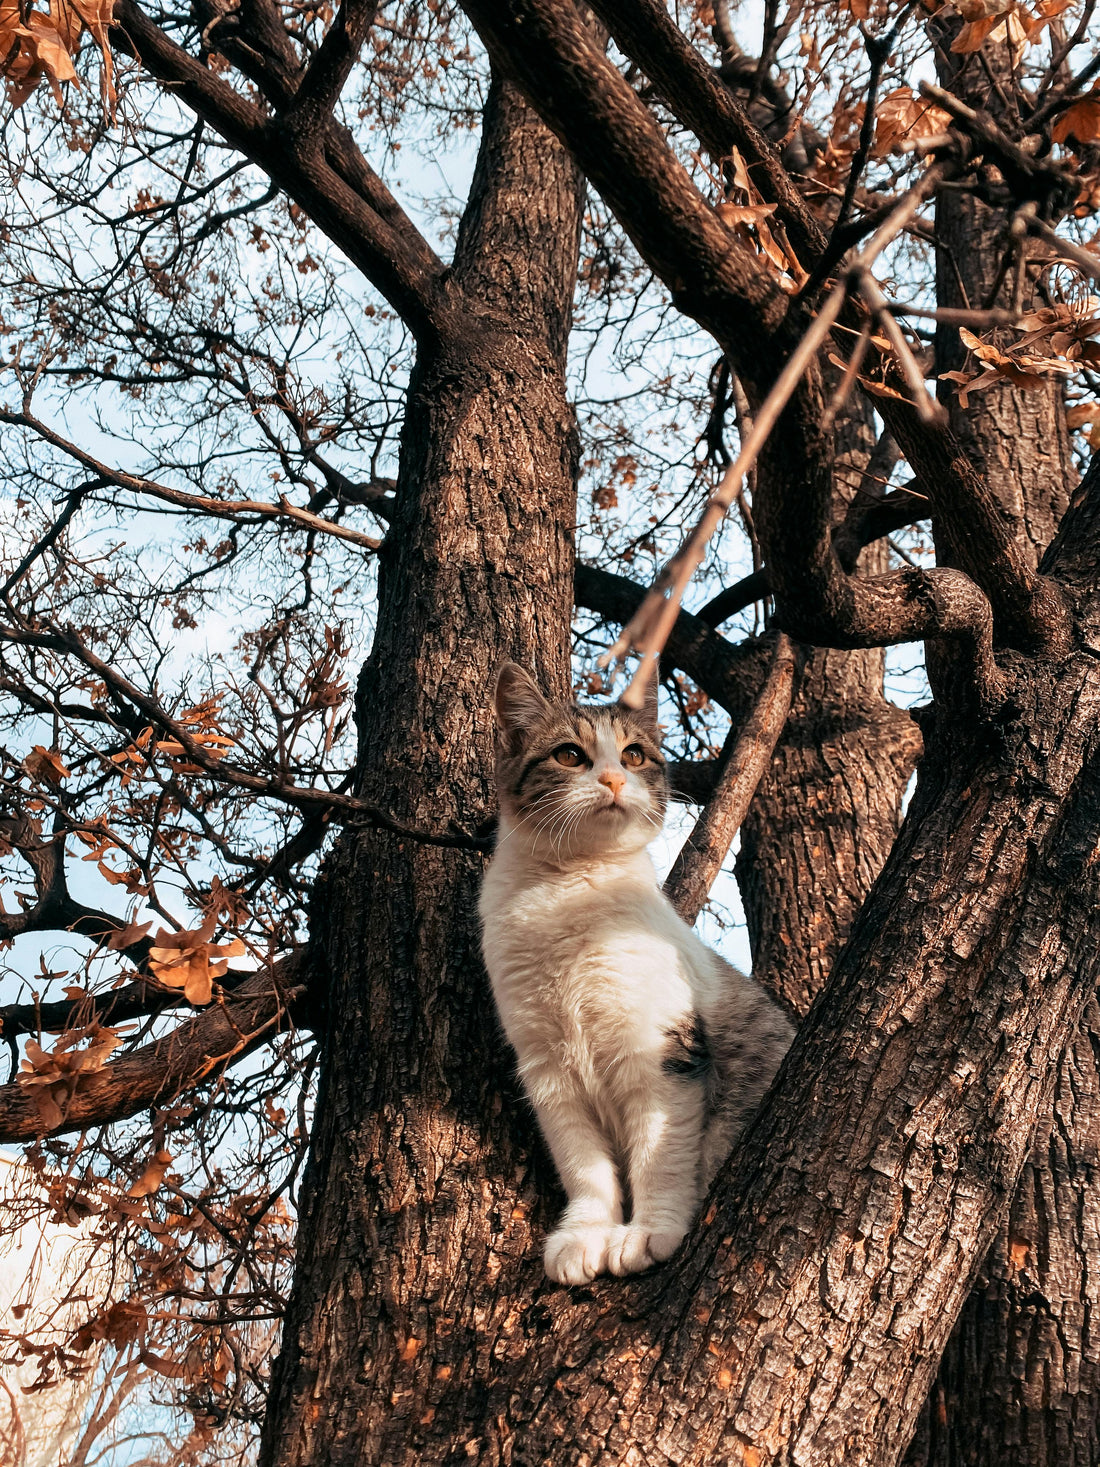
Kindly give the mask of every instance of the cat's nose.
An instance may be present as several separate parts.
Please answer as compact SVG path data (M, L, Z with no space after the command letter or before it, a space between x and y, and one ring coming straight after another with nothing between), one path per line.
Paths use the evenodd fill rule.
M598 782L609 789L613 797L617 798L626 783L626 775L623 771L608 768L602 771L598 777Z

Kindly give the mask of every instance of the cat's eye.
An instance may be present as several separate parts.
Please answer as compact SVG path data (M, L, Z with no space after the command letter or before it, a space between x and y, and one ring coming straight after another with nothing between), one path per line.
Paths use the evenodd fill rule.
M580 747L574 744L564 744L553 751L553 758L561 765L568 768L575 768L586 762L584 753Z
M628 768L639 768L644 764L646 756L642 747L637 744L631 744L623 749L621 756L621 763Z

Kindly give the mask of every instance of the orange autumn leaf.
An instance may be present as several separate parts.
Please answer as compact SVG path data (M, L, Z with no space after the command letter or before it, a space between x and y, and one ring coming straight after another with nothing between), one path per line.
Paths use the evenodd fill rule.
M121 951L133 945L147 935L152 925L151 921L144 924L130 923L124 928L112 932L106 943L108 950Z
M53 1129L64 1121L65 1109L84 1077L99 1070L122 1041L123 1030L102 1026L95 1022L83 1027L77 1027L62 1034L52 1050L45 1050L36 1040L28 1039L16 1083L28 1091L37 1108L44 1130Z
M2 0L0 7L0 73L4 76L10 104L21 107L35 91L43 77L47 80L60 107L65 102L60 83L79 80L73 63L84 29L90 33L100 53L101 63L101 88L106 106L112 117L114 108L113 63L108 38L114 0L49 0L47 12L33 10L23 14L16 0Z
M128 1190L125 1195L131 1198L140 1198L151 1194L159 1188L174 1156L166 1150L158 1149L141 1175Z
M1100 94L1093 93L1075 103L1058 117L1052 127L1052 137L1056 143L1065 143L1072 135L1080 144L1100 140Z
M874 156L882 158L899 149L902 144L945 131L950 122L950 117L944 110L919 97L908 86L902 86L884 97L876 110L876 122Z

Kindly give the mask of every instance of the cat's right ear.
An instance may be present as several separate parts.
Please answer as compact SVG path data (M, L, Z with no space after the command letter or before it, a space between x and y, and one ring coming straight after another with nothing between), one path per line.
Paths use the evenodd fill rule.
M507 662L498 671L495 683L493 698L494 711L500 732L506 743L514 743L517 736L537 722L550 708L548 700L543 696L531 674L517 663Z

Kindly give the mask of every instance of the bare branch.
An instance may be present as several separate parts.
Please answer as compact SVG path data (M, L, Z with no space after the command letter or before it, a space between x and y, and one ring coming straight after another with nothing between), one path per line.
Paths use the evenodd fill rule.
M866 501L858 494L852 501L845 519L833 534L833 546L844 569L849 572L853 570L860 550L877 540L928 517L932 511L930 501L914 484L872 501ZM700 620L714 628L752 603L771 594L771 584L766 566L719 592L696 613Z
M17 413L0 409L0 422L28 428L43 440L56 447L96 474L98 483L110 483L134 493L145 495L183 509L239 523L272 520L288 522L341 539L373 551L379 550L381 543L379 539L336 523L282 499L277 504L251 500L225 500L186 492L103 464L78 445L61 436L25 409ZM76 505L67 506L70 516Z
M342 0L339 9L284 115L284 123L293 132L312 132L323 125L336 104L374 21L378 7L377 0Z
M769 763L790 709L795 669L795 655L789 639L781 633L777 636L768 676L747 723L735 735L731 729L714 793L698 818L664 885L665 892L685 922L694 923L718 874Z
M616 67L597 48L571 0L520 0L506 8L490 0L466 0L465 8L498 63L513 76L533 106L566 145L617 216L646 261L668 285L677 306L712 331L736 362L759 378L777 358L776 333L790 306L777 281L760 267L755 254L705 201L667 144L659 126Z
M756 642L733 644L691 613L681 611L672 627L664 652L665 665L681 669L739 724L748 714L755 684L762 680L760 648ZM648 594L645 587L625 577L579 563L575 567L575 598L577 604L620 624L627 622Z
M35 888L35 899L32 905L14 913L0 912L0 940L8 940L23 934L42 931L69 931L95 938L103 938L127 925L110 914L91 908L71 897L65 874L64 837L58 833L43 839L25 815L0 816L0 844L12 846L31 867Z
M733 462L690 535L663 570L638 611L605 655L605 664L621 658L635 647L643 659L623 700L629 706L641 707L646 682L678 614L685 589L703 558L709 540L739 492L743 478L755 462L791 396L842 311L847 288L843 282L827 300L773 386Z
M290 140L284 128L168 37L132 0L117 0L112 42L133 55L186 105L263 170L310 214L311 218L366 275L398 311L419 340L434 339L440 332L446 312L439 290L445 268L403 214L368 166L345 131L332 124L312 134ZM354 177L386 207L375 208L348 178ZM327 152L337 154L341 165L335 168Z
M94 654L71 630L0 626L0 642L43 648L73 656L101 678L111 696L125 708L136 708L152 726L169 734L181 746L188 760L214 781L307 810L324 809L350 823L361 822L423 844L479 852L491 850L493 842L487 836L423 832L396 821L374 805L338 791L306 787L252 773L211 755L210 749L196 740L188 726L172 718L154 698L144 693L108 663Z

